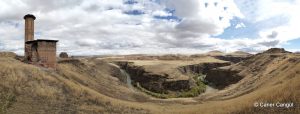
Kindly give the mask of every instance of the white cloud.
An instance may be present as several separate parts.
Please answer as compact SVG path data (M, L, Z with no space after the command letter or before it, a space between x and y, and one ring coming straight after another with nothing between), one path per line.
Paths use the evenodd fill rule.
M19 54L23 54L24 28L24 23L23 16L28 13L33 13L37 17L35 24L36 39L55 39L59 40L58 51L66 51L72 54L83 54L87 55L108 54L152 53L197 53L215 49L225 51L244 50L248 50L252 51L264 49L271 46L277 46L284 41L297 37L299 32L296 33L299 16L294 12L288 12L288 10L297 11L299 2L291 4L271 4L271 6L263 6L261 1L248 2L244 0L239 2L231 0L205 0L201 1L197 0L160 0L159 4L151 0L137 0L138 2L134 4L124 4L124 0L53 0L49 1L31 0L1 0L0 4L0 49L2 50L18 52ZM225 28L231 26L230 20L237 17L247 20L252 18L257 21L265 20L273 16L281 15L282 14L289 19L287 24L266 29L260 31L261 38L252 39L246 38L224 39L212 37L223 33ZM261 10L246 10L237 6L235 2L239 4L244 3L256 4L252 7L262 7L267 9ZM270 8L279 7L280 13L265 14ZM243 22L235 27L247 27ZM277 34L272 34L275 30ZM269 37L274 35L274 39ZM269 0L264 2L273 2ZM208 6L204 6L207 2Z
M236 29L241 28L245 28L246 27L244 23L240 23L235 26Z
M172 16L172 14L165 11L157 10L159 11L154 11L152 15L157 16Z
M251 1L247 0L235 0L242 10L242 13L247 17L245 18L254 23L259 22L266 22L271 24L265 24L265 27L260 29L260 30L259 34L261 38L266 39L272 34L276 31L276 39L280 40L280 42L284 42L295 39L300 37L300 32L296 31L300 24L300 15L296 12L300 10L300 1L298 0L255 0Z
M202 35L217 35L223 33L224 29L230 26L230 21L234 16L238 17L243 18L243 16L239 11L239 10L235 5L233 1L233 0L222 1L218 0L212 1L206 0L202 1L196 0L162 0L165 1L166 7L172 8L176 10L175 15L179 17L183 18L183 22L178 24L177 28L181 31L186 32L198 33ZM213 4L217 2L218 4L217 6L211 5ZM212 4L207 7L206 8L205 4ZM224 10L225 7L229 9Z

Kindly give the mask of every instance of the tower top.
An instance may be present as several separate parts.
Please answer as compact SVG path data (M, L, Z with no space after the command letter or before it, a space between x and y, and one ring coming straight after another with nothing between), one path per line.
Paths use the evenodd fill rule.
M35 16L31 14L28 14L24 16L24 19L29 18L33 18L35 21L36 17Z

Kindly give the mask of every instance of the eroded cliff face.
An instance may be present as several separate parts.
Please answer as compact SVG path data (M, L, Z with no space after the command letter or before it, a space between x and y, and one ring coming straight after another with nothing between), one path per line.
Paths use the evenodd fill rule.
M190 65L179 67L178 70L179 70L183 73L188 74L186 73L199 74L207 74L211 69L220 67L232 65L231 64L230 62L221 63L217 62L215 63L203 63Z
M168 74L157 74L145 71L145 70L143 67L134 65L133 62L125 62L121 61L123 62L115 62L115 64L119 65L121 69L123 69L130 75L132 82L132 84L136 86L137 84L137 83L142 87L148 90L158 93L168 93L168 91L187 91L191 89L192 85L189 79L183 80L170 79L168 78Z
M142 66L137 66L132 62L123 61L119 61L114 63L121 67L120 68L125 70L130 76L132 80L132 84L136 86L137 86L137 83L142 87L150 91L158 93L167 93L170 91L179 92L183 91L187 91L189 90L196 85L196 81L192 78L198 74L205 75L207 75L207 79L208 83L212 83L221 89L222 88L233 83L237 82L240 78L235 76L236 72L233 72L225 70L221 70L215 69L220 67L232 65L231 64L230 62L219 63L221 62L209 63L203 63L184 66L178 67L177 70L178 70L183 74L187 76L190 76L191 78L184 80L180 79L182 80L170 79L168 75L169 74L156 74L151 72L147 72ZM221 82L224 81L226 82Z
M238 74L241 71L237 70L233 70L228 67L232 64L230 62L226 62L224 63L203 63L191 65L183 66L178 68L182 73L189 74L200 74L205 75L205 77L204 79L206 83L208 83L218 89L223 89L228 86L237 82L243 78Z
M239 70L235 70L231 69L228 67L222 67L220 68L216 68L209 70L205 78L206 81L212 84L218 89L223 89L228 86L232 84L236 83L242 79L243 77L238 74L240 72Z
M226 55L224 56L215 56L216 59L224 60L225 61L229 61L233 63L237 63L243 61L243 60L247 60L250 56L251 55L247 56L236 56Z

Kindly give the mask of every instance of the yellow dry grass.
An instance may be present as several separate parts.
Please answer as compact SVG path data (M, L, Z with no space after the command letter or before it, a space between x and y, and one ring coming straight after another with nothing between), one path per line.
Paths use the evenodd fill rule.
M299 96L300 94L300 76L299 72L300 64L296 62L292 63L288 62L289 58L299 59L297 55L286 58L283 62L274 63L274 68L268 68L266 71L270 72L274 69L277 70L271 74L266 73L262 76L260 81L254 83L259 85L249 93L227 99L203 100L188 98L184 101L166 100L168 101L151 98L140 92L131 90L124 84L120 82L117 78L112 76L112 69L109 64L101 60L90 60L88 59L82 60L78 63L60 63L57 70L49 70L26 64L9 57L0 57L0 85L1 95L9 93L16 97L16 101L7 101L12 103L11 107L6 107L6 111L11 114L18 113L79 113L133 113L178 114L202 114L219 113L223 114L232 113L299 113L299 106L288 110L261 108L256 108L252 105L256 102L293 102L298 106L300 102ZM187 63L167 61L166 63L176 65L181 64L191 64ZM144 61L139 64L150 64L150 62ZM288 68L284 69L285 66L289 66ZM8 99L0 99L2 101ZM248 82L246 80L241 82Z

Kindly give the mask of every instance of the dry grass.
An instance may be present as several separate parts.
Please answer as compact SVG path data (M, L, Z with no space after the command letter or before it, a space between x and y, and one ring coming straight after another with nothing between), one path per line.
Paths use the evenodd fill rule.
M53 110L47 113L55 113L59 112L64 113L71 113L75 111L77 112L79 111L85 113L116 112L114 113L123 112L131 113L136 112L143 113L148 112L140 108L139 107L137 111L136 108L125 105L120 105L118 101L122 101L123 100L113 99L105 95L99 93L101 88L105 90L105 85L110 85L113 87L106 88L108 90L119 92L118 91L122 86L119 88L113 88L121 82L115 81L112 77L108 77L102 76L105 74L95 74L100 77L93 77L93 75L89 74L91 69L88 68L80 70L73 65L67 65L65 64L59 65L58 71L54 71L36 67L34 66L25 64L11 58L0 58L0 64L1 82L0 84L1 94L6 95L7 93L3 90L8 90L12 91L12 95L16 95L16 102L12 104L8 112L13 113L23 112L24 113L36 113L41 112L47 109ZM84 106L88 106L90 105L93 107L99 107L99 109L92 110L88 110L82 109L80 110L76 109ZM106 82L103 86L101 82L104 80L99 78L107 78ZM107 93L114 94L114 92L105 91ZM118 96L114 97L118 99ZM62 106L59 108L56 106ZM1 99L1 101L6 102ZM89 77L83 76L85 75ZM109 103L110 105L106 104Z
M299 113L299 107L300 100L298 96L300 95L300 73L299 75L300 61L288 62L290 58L294 58L292 55L281 62L277 59L270 63L271 67L267 69L263 69L263 74L255 84L257 84L256 88L249 93L227 99L203 100L196 99L198 103L179 102L171 100L167 101L151 98L143 93L132 90L128 88L116 78L111 76L112 67L104 61L98 60L83 59L76 63L60 63L58 67L57 71L49 70L26 64L9 57L1 57L0 60L0 106L4 107L0 111L11 114L18 113L28 114L35 113L64 113L68 114L79 113L139 113L163 113L161 114L169 113L176 114L189 113L193 114L204 113ZM257 108L253 107L253 103L261 101L276 102L294 102L298 107L287 110ZM243 84L253 78L249 77L239 83ZM225 90L219 92L228 94L230 91ZM237 84L231 87L240 87ZM297 61L300 57L294 57ZM180 63L183 64L191 64L189 63ZM255 64L255 61L250 63Z
M15 53L11 52L0 52L0 57L4 58L2 57L9 58L15 58L17 55Z

